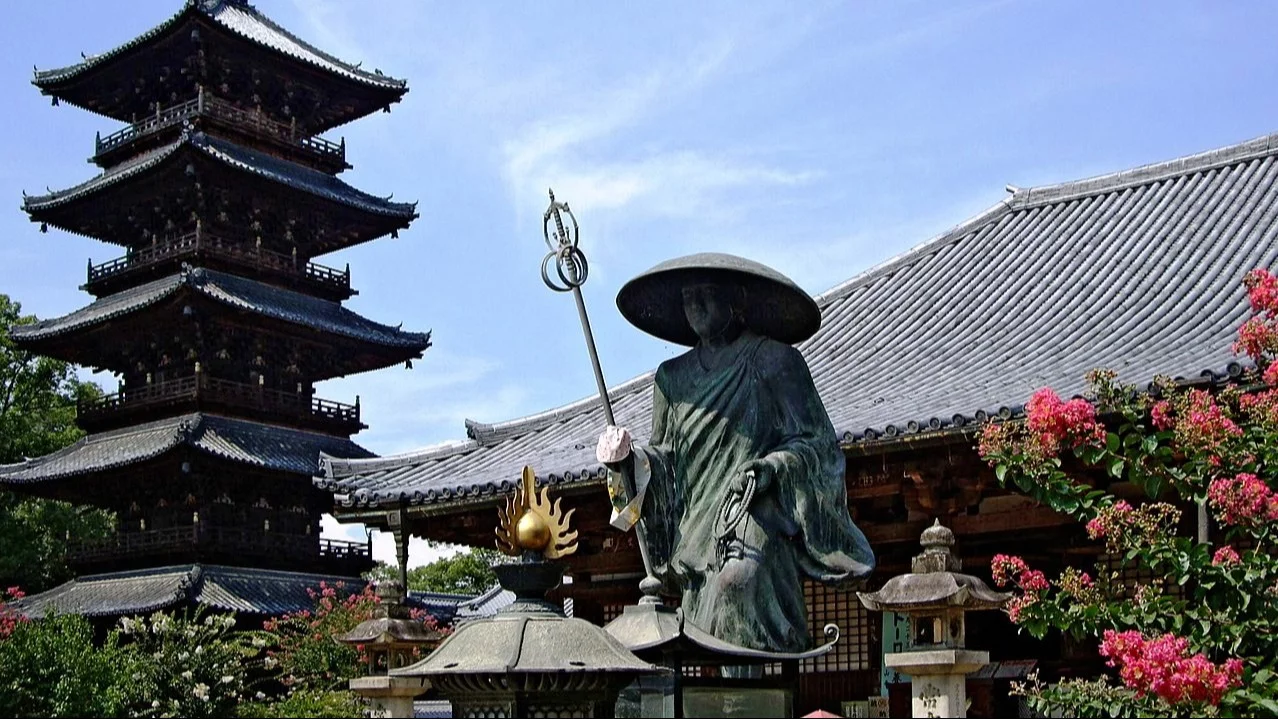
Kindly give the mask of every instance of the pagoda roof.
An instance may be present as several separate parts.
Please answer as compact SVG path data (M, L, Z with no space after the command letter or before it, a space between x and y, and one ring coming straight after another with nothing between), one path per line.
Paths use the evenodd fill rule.
M360 63L354 64L343 61L305 41L275 22L245 0L187 0L181 9L168 19L119 46L105 52L86 56L81 62L61 68L34 71L33 83L47 94L59 94L56 88L70 84L171 34L180 31L190 22L202 22L275 55L295 61L329 76L377 91L393 95L392 102L407 92L407 81L382 74L379 70L369 71L361 69ZM103 113L126 122L131 120L126 116L117 116L109 110Z
M430 346L430 334L405 331L369 320L342 306L339 302L323 299L230 274L202 268L185 268L178 273L102 298L83 308L64 316L16 326L11 329L11 338L20 343L42 341L101 324L144 309L184 290L193 292L229 307L312 329L390 348L412 350L419 354Z
M188 564L82 576L45 592L27 597L11 604L14 609L31 618L41 618L51 613L78 614L90 617L128 616L152 612L178 606L200 605L216 610L271 616L312 609L316 601L309 592L318 591L322 582L328 585L343 583L355 589L362 589L366 582L358 578L216 565Z
M395 202L360 191L332 175L264 153L200 132L190 132L170 144L145 153L106 170L92 179L67 189L42 195L24 196L24 209L38 219L41 213L89 196L152 169L181 154L183 150L196 152L227 167L261 177L267 180L306 192L320 198L374 214L410 220L416 217L416 203Z
M1249 309L1241 279L1248 270L1278 264L1278 133L1212 151L1080 181L1016 191L985 212L903 254L858 275L816 298L824 319L818 333L799 346L843 446L871 453L901 441L967 431L984 416L1020 416L1020 406L1037 388L1052 387L1064 398L1084 392L1084 373L1093 368L1113 368L1122 381L1143 386L1158 375L1216 381L1241 374L1242 362L1230 346ZM324 457L316 484L337 493L339 504L370 507L389 502L456 505L511 491L523 465L535 466L544 482L579 484L601 481L605 470L595 459L595 441L605 422L597 396L545 412L493 425L466 421L468 439L388 458L346 460ZM610 390L616 418L642 443L650 432L653 373L645 374Z
M86 436L64 448L48 455L14 464L0 465L0 485L13 487L86 475L138 464L161 456L179 447L188 447L212 456L247 465L308 476L315 474L320 453L356 458L373 456L371 452L348 439L294 429L199 413L193 413Z

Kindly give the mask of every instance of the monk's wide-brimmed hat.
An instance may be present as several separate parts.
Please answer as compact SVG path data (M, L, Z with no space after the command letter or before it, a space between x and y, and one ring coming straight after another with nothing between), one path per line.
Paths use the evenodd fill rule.
M815 301L789 278L762 264L737 256L720 253L700 253L666 261L637 276L624 285L617 296L617 304L623 316L641 330L665 340L686 346L696 346L698 338L686 319L682 291L686 286L709 282L743 286L746 292L745 323L756 333L787 344L796 344L811 337L821 325L821 313Z

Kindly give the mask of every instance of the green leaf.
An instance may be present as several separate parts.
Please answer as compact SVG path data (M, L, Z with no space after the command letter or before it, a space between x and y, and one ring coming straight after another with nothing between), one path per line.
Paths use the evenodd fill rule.
M1117 458L1110 463L1109 470L1110 475L1115 478L1121 478L1126 464L1125 460L1121 458Z
M1008 469L1007 465L1001 463L995 466L995 473L996 477L1000 483L1005 483L1005 480Z

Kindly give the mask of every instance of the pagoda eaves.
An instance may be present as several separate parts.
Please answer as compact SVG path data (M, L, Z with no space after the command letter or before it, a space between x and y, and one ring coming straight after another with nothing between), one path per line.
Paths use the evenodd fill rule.
M296 246L301 261L398 232L417 218L416 204L395 202L360 191L332 175L268 155L204 133L188 133L170 145L147 152L66 190L24 197L23 206L32 220L123 246L141 248L193 228L182 228L191 212L222 191L227 204L244 216L228 216L223 223L228 231L256 233L277 251ZM267 203L262 198L279 198Z
M201 316L220 318L221 324L241 327L241 331L268 336L293 336L305 342L337 350L320 356L298 355L297 377L312 382L388 367L421 357L431 344L430 333L408 332L370 320L336 303L218 271L194 268L104 298L67 315L13 328L11 339L21 347L71 362L124 373L136 356L125 337L146 336L161 328L200 321ZM191 358L209 363L217 350L215 328L201 331L210 356ZM215 303L220 307L207 312L193 301Z
M28 599L25 607L101 615L183 603L267 613L297 611L311 604L305 588L334 573L354 578L372 566L371 544L320 538L320 518L333 501L311 483L320 456L368 457L349 437L362 429L361 407L316 397L315 382L416 360L430 345L430 336L376 323L340 306L351 295L350 272L316 265L312 257L403 230L417 217L415 206L361 192L335 177L347 167L345 144L318 139L316 133L397 102L407 89L402 81L359 70L313 48L261 15L246 0L189 0L177 15L122 47L64 69L37 74L35 84L47 94L132 124L95 140L92 161L104 169L98 177L64 191L24 198L31 220L126 247L126 256L90 267L84 288L98 299L65 316L9 330L14 342L25 349L116 374L117 391L80 400L76 422L89 436L60 452L0 468L0 488L111 509L119 520L113 537L71 546L69 557L78 571L104 572ZM285 603L248 599L267 570L317 571L280 580ZM229 579L210 588L207 578L214 569Z
M188 0L180 11L164 22L117 47L67 67L35 72L33 83L46 95L123 122L134 122L154 112L157 104L168 105L172 96L193 95L197 85L251 88L273 115L282 120L298 117L306 134L314 135L397 103L407 91L407 82L339 60L287 31L244 0Z

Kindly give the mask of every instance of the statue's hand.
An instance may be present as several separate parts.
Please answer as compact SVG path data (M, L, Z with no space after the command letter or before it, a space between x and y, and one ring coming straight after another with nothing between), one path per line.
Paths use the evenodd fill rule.
M596 456L598 461L607 465L614 465L620 463L630 456L632 443L631 435L625 427L609 426L600 435L596 449Z
M732 480L733 484L731 488L734 492L741 493L745 491L748 476L753 476L755 483L755 492L756 496L766 491L772 482L775 471L773 465L764 458L747 461L738 466Z

